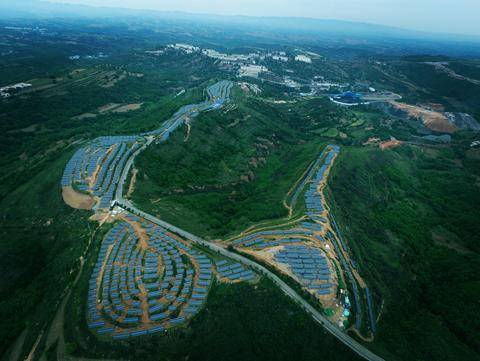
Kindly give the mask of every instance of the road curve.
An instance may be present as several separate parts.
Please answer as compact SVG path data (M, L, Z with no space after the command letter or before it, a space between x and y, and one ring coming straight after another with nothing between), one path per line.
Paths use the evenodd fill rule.
M283 280L263 266L245 257L233 252L228 251L227 249L217 244L202 239L186 231L166 222L135 207L130 201L123 199L123 186L136 156L145 149L154 141L154 137L147 137L147 141L144 145L131 155L123 169L117 189L115 193L114 201L115 205L128 210L172 232L230 258L249 266L267 277L275 283L284 293L295 301L321 325L331 334L352 350L365 359L371 361L384 361L383 359L372 352L348 335L334 325L318 311L307 302L287 284Z
M331 334L352 350L365 359L371 361L385 361L383 359L372 352L348 335L335 326L318 311L307 302L287 284L276 275L261 265L245 257L230 251L219 245L205 240L140 210L127 200L125 200L117 195L116 205L148 220L166 229L198 244L206 247L225 256L240 262L253 268L273 281L284 293L295 301Z

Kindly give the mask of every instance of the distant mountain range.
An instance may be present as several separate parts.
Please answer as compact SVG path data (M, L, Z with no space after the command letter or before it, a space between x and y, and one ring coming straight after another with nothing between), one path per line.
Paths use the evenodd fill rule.
M17 0L6 3L0 3L0 19L9 20L21 18L36 19L67 18L107 18L121 20L143 19L157 22L161 21L194 23L198 25L211 25L243 31L255 31L298 36L314 36L318 39L337 39L358 41L369 40L385 42L393 40L402 42L409 41L413 47L412 40L423 42L423 46L432 42L446 42L455 47L465 47L465 43L470 43L475 49L475 53L480 52L480 37L461 35L440 34L415 31L386 26L355 22L306 18L233 16L224 16L209 14L194 14L182 12L164 12L160 11L105 7L96 7L84 5L54 3L38 0Z

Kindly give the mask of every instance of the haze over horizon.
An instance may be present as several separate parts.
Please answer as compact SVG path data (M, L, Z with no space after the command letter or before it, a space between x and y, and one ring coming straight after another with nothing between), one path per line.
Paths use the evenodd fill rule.
M299 0L294 4L288 0L266 0L262 2L254 0L244 0L232 4L217 0L170 0L162 1L160 5L156 0L50 0L50 2L88 5L166 11L178 11L194 13L225 15L292 17L303 17L336 20L343 20L370 23L428 32L458 34L479 36L478 15L480 11L480 3L475 0L458 0L454 6L439 6L439 1L429 0L418 1L412 0Z

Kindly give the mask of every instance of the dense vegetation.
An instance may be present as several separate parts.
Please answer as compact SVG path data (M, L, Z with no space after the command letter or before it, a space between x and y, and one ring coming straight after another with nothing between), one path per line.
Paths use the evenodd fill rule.
M21 185L14 191L5 196L1 203L0 238L2 242L0 249L0 355L4 352L24 329L27 331L27 345L32 344L40 331L51 318L67 285L75 274L73 271L78 267L78 259L83 252L96 224L88 221L89 212L73 210L64 204L58 184L58 180L63 171L63 167L70 154L66 153L53 162L44 162L47 166L37 174L33 175L29 182Z
M136 166L139 170L133 200L146 210L158 214L164 219L203 236L220 237L237 232L256 222L283 217L288 213L282 202L287 192L307 168L309 163L316 158L329 139L317 135L315 131L338 123L342 112L334 113L330 104L324 100L317 100L285 106L274 106L255 98L244 99L240 95L235 100L237 109L223 113L213 112L202 115L193 123L188 140L183 132L175 132L166 144L154 145L141 154L136 161Z
M479 359L480 344L477 336L480 320L474 300L479 298L480 286L477 275L480 265L480 222L478 175L471 173L480 166L478 150L475 155L463 148L421 148L405 146L385 151L369 148L344 150L334 169L330 184L330 196L338 217L344 225L360 269L375 291L377 307L381 312L378 335L373 346L393 360L431 359L438 360L468 360Z

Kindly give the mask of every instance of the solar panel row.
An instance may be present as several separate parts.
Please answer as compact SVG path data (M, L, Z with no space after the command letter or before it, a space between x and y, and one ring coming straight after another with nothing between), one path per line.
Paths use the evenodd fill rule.
M100 334L111 334L115 340L139 336L154 332L160 332L167 326L180 324L197 313L206 300L212 277L212 263L206 255L177 239L162 228L142 220L136 216L128 214L127 221L140 223L148 236L148 240L140 239L131 223L124 221L118 223L107 233L102 242L97 262L90 278L88 298L88 325ZM190 261L185 263L185 257ZM144 242L149 242L146 247Z

